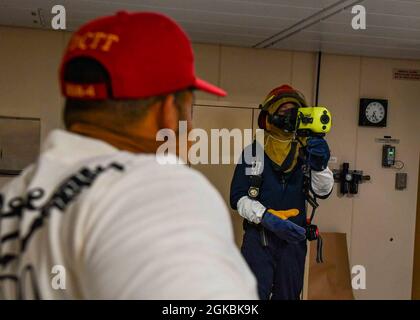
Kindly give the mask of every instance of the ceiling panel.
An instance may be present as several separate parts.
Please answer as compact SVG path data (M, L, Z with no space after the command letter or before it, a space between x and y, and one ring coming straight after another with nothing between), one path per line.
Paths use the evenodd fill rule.
M10 8L4 9L1 5L2 3L0 2L0 9L1 25L12 26L21 26L38 27L42 27L40 24L40 20L37 15L32 15L32 10L29 8Z
M416 40L420 39L420 29L413 29L393 28L386 26L374 26L370 25L366 30L359 30L357 31L353 30L350 24L336 23L329 22L325 21L318 24L305 30L315 32L322 34L328 34L332 33L337 34L349 34L365 36L391 38L400 38Z
M239 15L232 13L217 13L212 14L203 11L187 10L180 10L169 8L162 10L151 10L154 11L158 11L171 17L180 23L184 22L194 24L194 28L202 24L207 26L212 25L224 27L226 32L230 31L230 28L244 28L244 32L246 32L255 26L255 29L266 29L269 34L287 26L297 20L286 17L254 16L249 16ZM68 13L68 20L73 21L83 22L98 16L98 13L93 11L82 11L80 12L76 12ZM108 14L116 11L118 9L115 8L101 14ZM145 11L150 9L138 6L137 10Z
M353 45L382 47L395 48L403 50L405 49L409 50L411 49L420 51L420 38L417 39L393 38L374 37L366 35L360 34L353 34L325 33L321 33L309 31L304 31L291 38L291 40L306 41L318 41L324 43L348 43Z
M420 5L417 13L418 17L412 15L408 16L404 16L385 14L371 13L366 7L367 13L367 30L371 26L386 26L390 28L416 29L420 29ZM346 10L328 19L329 22L351 25L351 22L354 15L352 15L350 10Z
M419 59L420 55L419 51L407 50L403 50L396 48L387 48L371 46L361 46L348 43L331 43L325 42L321 43L317 41L316 42L308 41L298 41L292 40L282 46L282 49L291 50L314 51L320 51L330 53L362 56L383 57L388 58L411 59Z
M365 0L361 2L367 9L367 30L352 30L351 25L352 16L350 7L311 25L305 24L308 18L333 5L348 4L351 0L200 0L60 0L67 10L67 26L69 30L74 30L87 21L99 16L109 14L122 9L130 11L157 11L168 15L180 23L193 41L251 47L272 36L281 32L287 32L291 26L303 24L296 34L286 34L286 38L270 47L283 49L313 51L322 50L323 51L358 55L362 54L378 56L407 57L420 59L420 0ZM0 24L38 28L50 28L52 6L57 4L57 0L0 0Z
M318 50L325 52L397 58L420 59L420 1L370 0L363 1L367 11L367 30L353 30L351 26L351 20L353 16L350 9L343 11L276 44L275 48L313 51Z
M419 17L420 5L420 1L416 0L411 1L403 0L402 1L398 0L368 0L370 1L365 1L364 5L366 8L367 12L373 15L377 14L384 15L410 16Z
M193 31L188 34L190 38L193 42L201 43L218 44L223 43L224 45L228 45L246 47L252 47L255 42L262 38L257 38L244 35L232 37L230 35L222 34L206 33L195 31Z
M192 15L194 14L207 15L208 17L217 16L228 17L241 16L242 18L258 16L265 17L298 19L302 17L302 14L310 14L316 11L318 8L308 7L298 7L281 4L281 0L276 4L268 4L257 2L253 2L233 0L181 0L159 1L153 0L131 1L124 0L122 1L89 1L73 0L70 7L77 7L77 11L93 12L97 12L99 3L103 9L107 11L122 8L134 10L145 10L165 12L170 12L175 15L181 13Z

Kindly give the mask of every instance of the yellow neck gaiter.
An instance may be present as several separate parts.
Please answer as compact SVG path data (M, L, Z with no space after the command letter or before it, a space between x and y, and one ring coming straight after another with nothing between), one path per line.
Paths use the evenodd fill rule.
M297 145L295 150L291 164L288 168L285 168L284 172L287 173L293 170L297 163L299 153L299 149L303 146L296 140L294 140L294 133L287 133L280 129L272 125L270 131L264 131L264 150L267 155L270 159L272 161L279 166L281 166L291 151L292 147L292 142L296 141ZM306 138L300 138L300 141L306 146Z

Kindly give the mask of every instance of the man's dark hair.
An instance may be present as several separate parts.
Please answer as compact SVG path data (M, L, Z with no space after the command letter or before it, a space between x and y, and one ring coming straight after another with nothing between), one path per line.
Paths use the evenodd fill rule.
M104 100L85 100L73 98L67 98L65 103L64 114L63 113L65 127L69 128L76 123L82 123L95 124L110 129L122 130L126 126L137 121L146 115L150 106L164 99L166 95L162 95L139 99L115 99L111 98ZM110 76L105 68L97 61L93 59L85 57L80 57L72 60L67 63L64 71L64 81L74 83L84 84L91 83L102 83L106 85L108 96L112 97L112 89ZM192 91L187 89L174 93L176 101L183 103L186 92Z

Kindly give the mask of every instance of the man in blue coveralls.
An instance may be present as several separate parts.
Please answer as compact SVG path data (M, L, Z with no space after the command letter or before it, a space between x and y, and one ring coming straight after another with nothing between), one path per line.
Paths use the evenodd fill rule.
M258 121L260 129L264 129L264 144L263 161L250 165L246 163L245 148L241 160L236 167L231 185L230 204L244 219L244 235L241 251L257 279L260 299L298 299L303 288L304 267L306 252L306 215L302 153L306 149L306 158L311 170L309 187L318 198L327 198L333 189L333 172L327 167L330 154L327 142L321 137L300 138L300 143L296 139L296 108L307 107L306 99L297 91L286 84L272 90L264 100ZM262 168L251 175L246 175L246 168L258 167L262 163ZM255 142L246 148L254 148L253 155L259 146Z

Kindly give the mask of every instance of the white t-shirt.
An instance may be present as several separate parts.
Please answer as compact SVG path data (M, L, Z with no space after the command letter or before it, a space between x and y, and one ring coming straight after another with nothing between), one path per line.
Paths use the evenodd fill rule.
M4 298L79 299L257 299L256 280L235 245L231 224L226 206L220 195L201 174L183 165L159 165L155 155L139 155L120 151L105 142L58 130L52 131L44 144L38 161L1 189L0 198L1 219L0 224L0 293Z

